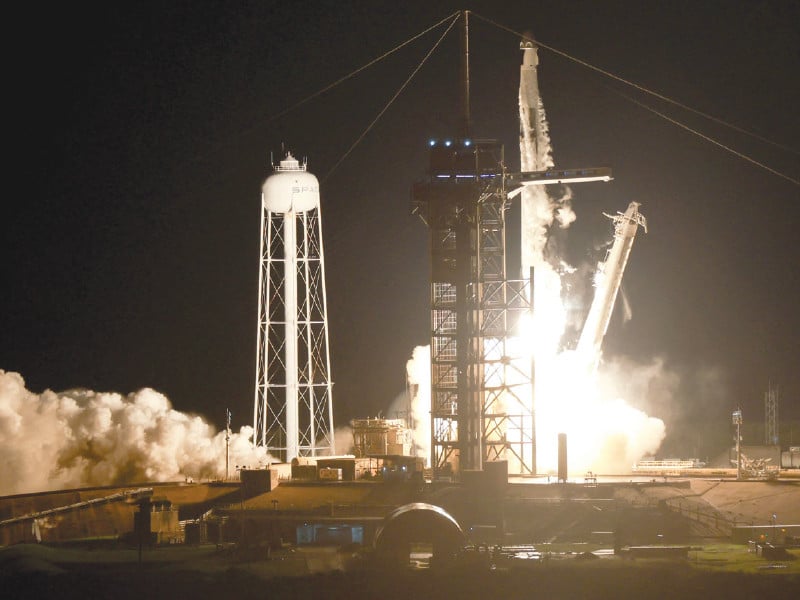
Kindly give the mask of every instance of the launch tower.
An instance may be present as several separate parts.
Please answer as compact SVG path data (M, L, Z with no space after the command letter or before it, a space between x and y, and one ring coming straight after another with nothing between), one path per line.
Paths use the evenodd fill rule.
M262 191L257 353L254 413L254 446L265 448L270 455L287 462L296 457L334 454L332 396L319 187L317 179L288 152L264 183Z
M419 215L430 229L431 291L431 385L432 465L435 475L452 470L481 469L484 461L501 457L509 444L499 423L507 418L496 402L505 385L504 368L508 300L505 269L505 219L506 197L502 186L503 166L503 147L496 141L463 139L432 143L428 179L413 186L412 212Z
M413 185L411 212L420 216L430 229L431 295L431 463L435 478L454 470L480 470L487 461L507 460L510 474L536 473L534 412L530 393L532 373L512 353L508 342L522 315L531 311L533 293L530 280L507 280L506 267L505 213L511 199L528 187L574 182L611 180L610 168L555 170L551 164L524 165L526 172L509 173L505 166L503 145L494 140L473 139L470 135L468 10L462 16L462 60L461 133L456 139L431 142L429 167L426 180ZM528 50L523 68L526 108L539 106L534 55Z

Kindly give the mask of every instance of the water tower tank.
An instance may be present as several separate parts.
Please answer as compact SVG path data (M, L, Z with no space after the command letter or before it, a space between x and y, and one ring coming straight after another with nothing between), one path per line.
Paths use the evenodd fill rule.
M334 454L332 396L327 319L319 180L288 153L262 185L258 336L254 414L254 446L265 448L270 455L284 462L300 457Z
M281 160L280 164L264 183L262 188L264 207L273 213L304 212L317 208L320 202L319 183L316 176L306 171L305 165L301 165L289 152L285 159Z

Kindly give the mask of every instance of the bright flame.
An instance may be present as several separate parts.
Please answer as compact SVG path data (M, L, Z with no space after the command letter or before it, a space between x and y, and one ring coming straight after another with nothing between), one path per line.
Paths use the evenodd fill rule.
M642 411L632 407L619 397L616 382L612 381L609 389L602 391L598 385L598 377L576 352L566 351L550 357L545 370L537 361L536 382L537 455L538 472L554 472L557 468L557 433L566 433L568 442L568 460L570 473L583 473L590 470L596 473L627 473L637 460L656 451L664 437L665 430L663 421L648 416Z
M522 370L530 361L531 354L535 357L535 400L537 471L543 473L557 471L557 437L559 433L567 433L569 470L573 475L591 470L596 473L628 473L635 462L644 456L655 453L665 435L664 423L627 404L620 396L621 377L633 377L633 372L643 372L652 380L665 377L663 370L629 364L624 371L603 365L595 372L596 357L588 357L561 348L563 335L567 324L567 304L570 300L563 297L560 274L546 261L534 270L534 315L532 320L527 315L521 319L518 338L509 340L508 347L518 358ZM520 392L525 397L530 397L530 389ZM605 384L601 390L598 382L601 378Z
M574 475L592 471L596 473L615 474L629 473L633 464L643 457L656 453L665 435L664 422L628 404L620 395L631 379L638 381L633 392L645 397L648 389L656 388L664 390L667 396L678 387L677 376L663 368L659 362L647 365L636 364L629 361L604 363L595 374L574 351L566 351L538 357L536 376L536 415L537 469L538 473L555 473L557 469L557 433L567 433L569 471ZM430 457L430 385L419 385L412 396L412 407L417 425L415 436L419 456ZM529 322L521 328L529 334L507 340L507 348L519 357L518 369L508 369L506 384L513 388L519 397L530 397L529 386L518 387L529 364L533 328ZM429 346L418 346L406 365L409 372L428 372L430 367ZM511 429L506 433L510 443L518 442L524 432ZM509 456L510 472L515 472L514 458ZM493 382L489 377L487 385Z

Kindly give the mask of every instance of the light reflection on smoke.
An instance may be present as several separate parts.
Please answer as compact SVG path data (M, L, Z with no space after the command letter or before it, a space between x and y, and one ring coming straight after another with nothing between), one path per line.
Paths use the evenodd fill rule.
M665 368L659 359L646 364L637 364L629 359L613 360L603 364L597 373L593 374L578 362L575 352L567 351L553 355L537 369L537 469L539 473L555 473L557 469L557 434L563 432L568 434L570 474L579 475L591 470L596 473L613 474L628 474L635 462L657 451L665 435L665 425L661 419L649 416L643 411L628 404L620 395L625 391L635 394L639 402L654 405L667 405L673 400L679 384L677 374ZM430 384L414 388L411 406L419 427L421 422L426 430L415 430L415 441L419 447L418 455L430 460ZM429 345L415 348L406 368L409 374L429 371ZM521 341L515 338L511 343L515 347Z

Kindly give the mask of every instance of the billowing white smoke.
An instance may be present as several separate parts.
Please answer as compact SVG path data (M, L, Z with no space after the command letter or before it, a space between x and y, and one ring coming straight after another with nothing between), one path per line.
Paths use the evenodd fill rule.
M541 399L537 406L537 464L539 473L555 472L557 465L557 433L566 433L568 437L568 460L571 473L578 474L591 470L596 473L613 474L628 473L633 465L644 456L656 453L665 435L665 425L661 419L648 416L644 411L645 407L666 407L672 405L680 382L676 373L666 368L660 359L641 365L629 359L615 359L603 364L595 378L575 377L582 368L574 352L563 352L552 356L537 372ZM417 346L407 364L409 383L420 382L418 387L412 387L412 409L417 427L414 432L417 455L430 460L430 346ZM622 397L635 398L641 409L628 404Z
M562 229L567 228L575 221L577 217L571 205L572 193L571 189L565 186L563 194L556 199L550 196L545 186L526 186L521 193L521 217L522 221L521 244L521 253L522 275L526 278L531 266L538 268L546 264L549 258L553 261L554 257L548 257L546 253L547 244L551 227L555 224Z
M98 485L128 484L149 481L172 481L188 479L217 479L225 476L226 450L225 431L218 432L200 417L174 410L165 396L147 387L128 395L77 390L56 393L48 390L39 395L26 389L23 378L19 373L0 371L0 495ZM244 426L230 438L230 470L232 475L236 465L255 467L265 463L269 458L263 449L254 450L251 443L252 428Z
M430 462L431 422L431 402L430 393L431 389L430 368L430 345L415 347L411 358L407 361L406 368L408 386L411 397L411 409L414 426L414 445L416 456L426 458L426 464Z
M575 352L567 351L554 356L545 369L537 369L537 460L540 472L549 471L554 472L557 464L557 433L566 433L568 438L568 460L570 472L576 474L591 470L597 473L628 473L633 465L644 456L654 454L665 437L665 426L661 419L648 416L642 409L646 406L669 405L679 385L677 375L663 367L661 361L639 364L627 359L612 360L602 364L598 372L589 374L583 369L582 358ZM641 408L634 407L622 398L634 399Z
M333 438L336 455L341 455L352 454L354 451L354 439L352 427L346 426L340 426L335 428L333 434Z

